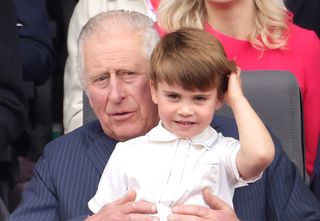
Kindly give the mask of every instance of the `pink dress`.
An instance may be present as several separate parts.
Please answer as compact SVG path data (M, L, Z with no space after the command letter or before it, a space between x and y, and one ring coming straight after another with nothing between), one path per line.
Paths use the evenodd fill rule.
M207 22L204 26L205 31L209 32L219 39L223 45L227 54L230 59L234 59L242 70L285 70L289 71L295 75L301 89L303 99L304 125L306 145L306 165L308 173L311 174L312 172L315 160L320 129L320 40L314 32L299 27L291 23L289 24L290 36L288 41L287 50L277 49L265 51L261 57L261 52L253 47L249 41L236 39L225 35L215 30ZM163 36L166 33L158 27L159 34Z

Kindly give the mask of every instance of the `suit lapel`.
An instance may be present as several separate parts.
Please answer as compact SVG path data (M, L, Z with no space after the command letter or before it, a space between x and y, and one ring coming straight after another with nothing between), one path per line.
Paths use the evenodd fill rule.
M90 140L89 145L90 147L87 152L87 157L88 155L89 160L98 172L101 175L103 171L105 166L106 166L107 162L111 155L117 142L104 135L100 136L98 136L94 139Z

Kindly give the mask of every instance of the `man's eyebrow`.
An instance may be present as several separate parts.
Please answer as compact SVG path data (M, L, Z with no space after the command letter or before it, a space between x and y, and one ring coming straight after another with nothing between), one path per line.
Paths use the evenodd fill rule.
M135 71L127 69L119 69L114 72L116 73L129 72L135 72Z

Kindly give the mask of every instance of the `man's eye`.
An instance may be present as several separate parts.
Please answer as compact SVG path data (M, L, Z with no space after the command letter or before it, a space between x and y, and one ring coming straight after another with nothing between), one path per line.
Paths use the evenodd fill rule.
M105 76L101 76L99 77L95 80L99 82L100 80L100 82L103 81L107 80L108 78Z
M135 72L126 72L125 75L130 76L135 75Z
M92 83L99 86L102 85L107 85L109 81L109 76L107 75L100 75L93 79Z
M135 72L123 72L120 74L119 75L123 81L128 82L130 82L135 79L137 75L136 74Z

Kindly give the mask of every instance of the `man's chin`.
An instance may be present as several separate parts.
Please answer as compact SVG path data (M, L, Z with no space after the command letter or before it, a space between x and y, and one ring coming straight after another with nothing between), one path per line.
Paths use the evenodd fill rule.
M126 133L124 134L118 134L116 135L117 137L116 141L117 140L123 142L136 137L140 136L139 134L135 133L130 134Z
M125 126L114 128L113 132L114 136L113 138L119 141L125 141L139 136L143 135L143 133L139 127L133 125L136 125L134 124L128 124Z

